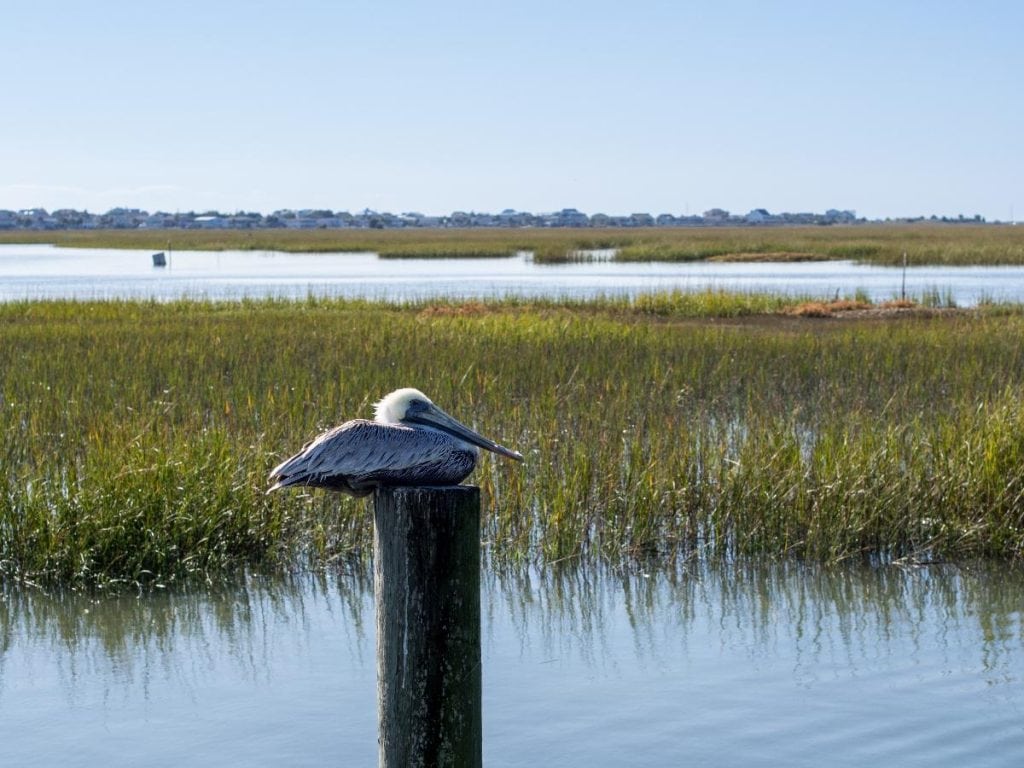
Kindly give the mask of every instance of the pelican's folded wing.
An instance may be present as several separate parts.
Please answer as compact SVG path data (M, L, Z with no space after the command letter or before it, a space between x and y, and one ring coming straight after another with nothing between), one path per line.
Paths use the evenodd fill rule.
M306 445L299 453L283 462L272 470L269 479L275 483L270 490L296 485L323 487L359 495L367 494L378 484L415 484L419 482L431 482L431 468L453 461L451 439L446 435L431 430L415 429L400 425L384 424L366 420L353 420L325 432Z

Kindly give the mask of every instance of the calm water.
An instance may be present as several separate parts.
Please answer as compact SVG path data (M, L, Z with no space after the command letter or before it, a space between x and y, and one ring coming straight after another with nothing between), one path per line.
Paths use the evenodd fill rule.
M1020 766L1024 757L1024 576L1004 566L821 569L790 564L645 572L577 569L552 572L486 573L483 595L485 763L491 766L581 765L600 766ZM268 581L253 579L226 589L99 600L7 589L0 602L0 764L23 766L251 766L376 765L374 624L371 588L365 573Z
M271 252L173 252L168 268L152 268L151 252L95 249L65 249L46 245L0 245L0 301L46 298L212 298L333 296L401 300L442 296L473 298L501 296L544 297L634 294L666 289L701 290L708 288L828 297L863 291L877 301L900 295L903 270L896 268L860 266L851 262L645 264L605 262L558 265L537 265L526 255L502 259L449 259L387 260L370 253L322 254L290 254ZM959 305L970 306L982 299L1024 301L1024 267L917 267L907 271L906 290L913 297L933 290L952 297Z

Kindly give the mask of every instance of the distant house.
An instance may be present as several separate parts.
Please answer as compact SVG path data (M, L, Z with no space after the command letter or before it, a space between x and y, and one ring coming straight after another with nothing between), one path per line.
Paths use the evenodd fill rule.
M139 227L147 229L157 229L166 228L173 225L173 217L170 213L157 212L150 215L140 223Z
M802 225L815 224L819 218L816 214L808 212L798 212L796 213L788 213L784 214L785 223Z
M228 218L226 226L233 229L252 229L260 226L262 218L259 214L239 213Z
M830 223L852 223L856 222L856 215L854 211L850 210L846 210L828 209L824 215L824 219Z
M631 226L642 227L647 227L655 225L655 221L652 215L647 213L632 213L629 218Z
M18 218L14 211L6 210L0 210L0 229L12 229L18 224Z
M758 208L759 209L754 209L744 216L744 221L749 224L762 224L767 222L772 219L771 215L766 209Z
M318 225L316 219L310 218L305 218L300 216L298 217L283 220L284 226L289 229L316 229Z
M512 227L516 227L529 226L532 222L532 214L524 212L520 212L513 209L504 209L501 213L496 216L496 221L499 226Z
M73 209L59 209L52 212L52 218L57 222L57 226L61 228L76 228L81 226L88 214L83 213Z
M498 220L494 215L483 213L474 213L471 214L470 219L472 226L481 227L490 227L498 225Z
M57 229L59 225L58 219L42 208L34 208L32 209L26 209L18 212L17 219L19 227L39 230L48 230Z
M139 227L141 223L148 218L148 213L139 209L115 208L100 216L101 226L120 229L134 229Z
M32 209L23 209L17 212L17 218L18 226L22 228L37 229L46 229L46 221L51 218L45 209L39 208Z
M567 227L584 227L589 226L590 220L588 216L574 208L566 208L558 212L555 216L556 226Z
M729 220L730 214L727 210L719 208L713 208L704 212L703 215L705 222L715 224L719 224L727 222Z

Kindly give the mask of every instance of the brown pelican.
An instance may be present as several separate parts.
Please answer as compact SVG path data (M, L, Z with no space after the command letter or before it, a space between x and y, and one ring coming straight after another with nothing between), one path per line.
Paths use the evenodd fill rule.
M369 495L377 486L456 485L472 472L480 454L477 446L522 462L523 456L480 435L445 413L420 391L412 388L404 388L392 392L375 405L375 420L352 419L320 435L303 447L301 451L273 469L269 478L273 483L268 492L290 486L314 486L360 496Z

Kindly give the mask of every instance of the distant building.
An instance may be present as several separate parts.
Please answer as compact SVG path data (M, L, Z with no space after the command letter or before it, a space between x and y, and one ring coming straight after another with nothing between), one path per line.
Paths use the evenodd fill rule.
M104 227L123 229L132 229L137 228L148 218L149 214L139 209L115 208L100 216L100 225Z
M824 215L824 219L829 223L852 223L856 222L856 215L854 211L850 210L846 210L828 209Z
M587 214L575 208L564 208L554 212L536 214L507 208L498 213L456 211L446 216L426 216L418 212L407 212L399 215L367 209L355 214L324 209L279 209L268 215L240 211L227 215L212 209L202 213L152 213L132 208L114 208L101 215L62 208L49 214L43 207L17 210L0 210L0 229L42 230L115 228L120 229L230 229L245 230L261 228L319 229L363 228L384 229L409 227L430 228L453 227L465 228L526 227L668 227L804 225L847 225L863 223L852 210L829 209L823 213L798 212L773 214L763 208L756 208L744 215L733 215L721 208L712 208L699 215L651 214L640 212L627 215ZM984 217L961 215L957 217L931 217L932 221L948 223L985 223ZM920 217L891 219L903 223L926 220Z
M149 215L140 223L139 227L149 229L166 228L173 225L174 217L170 214L161 212L157 212Z
M562 210L556 215L557 226L570 227L584 227L589 226L590 221L588 216L574 208L567 208Z

